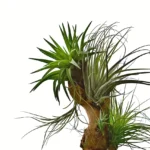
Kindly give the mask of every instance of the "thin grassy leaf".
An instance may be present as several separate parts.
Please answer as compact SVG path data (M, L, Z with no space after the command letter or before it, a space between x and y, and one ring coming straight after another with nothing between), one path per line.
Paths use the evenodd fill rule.
M145 52L147 53L144 53L134 58L128 62L126 63L118 69L113 73L111 74L110 78L114 75L120 71L125 67L134 61L145 55L149 54L149 52Z
M55 60L60 59L62 59L60 57L56 55L57 54L51 51L47 51L40 48L37 48L38 50L47 56L53 59L57 59Z
M31 91L31 92L35 90L44 82L48 80L53 80L57 78L58 78L60 71L61 70L56 70L58 71L54 71L48 74L41 79L39 81L33 88Z
M43 141L42 148L43 148L45 144L46 144L50 137L59 132L69 123L76 118L77 120L77 116L75 115L79 115L76 112L76 104L74 104L72 108L70 110L63 114L63 115L51 118L44 117L36 114L30 113L27 112L27 113L32 116L28 116L25 118L30 118L35 120L39 122L42 125L40 125L34 129L33 129L24 135L25 136L34 131L41 128L46 127L46 128Z
M73 81L71 73L71 69L69 68L70 69L66 69L66 71L67 77L71 84L74 85L74 81Z
M83 51L83 47L85 46L84 43L85 36L87 32L87 31L89 28L92 22L90 22L87 27L83 33L81 38L80 51Z
M65 82L63 80L62 84L64 91L69 100L71 101L70 97L67 90L66 89Z
M28 58L30 59L38 61L45 63L49 63L53 61L45 59L33 58Z
M119 64L124 60L130 56L137 53L146 51L150 52L150 50L146 49L140 49L147 46L148 45L146 45L144 46L142 46L132 51L119 60L109 69L109 73L110 72L115 68L117 68L115 67L119 65L117 64ZM136 60L137 58L134 59L135 60L132 59L131 61L134 60L132 61ZM138 58L141 57L139 54ZM129 63L127 64L131 63L130 61ZM147 52L147 54L148 54L148 53ZM145 54L144 53L144 55L145 55Z
M68 33L69 37L68 35L70 43L72 43L73 38L72 37L71 29L69 23L67 23L68 27Z
M67 35L65 28L63 23L61 28L61 26L59 26L61 33L63 37L63 39L66 45L68 51L72 50L71 49L70 44L71 41L72 43L72 39L69 23L68 26L69 33L70 39L70 43Z
M134 73L130 73L118 76L115 78L113 79L119 79L123 80L125 78L137 75L144 74L149 74L150 72L138 72Z
M68 59L68 54L64 52L64 51L58 43L50 36L50 38L56 46L55 50L57 50L57 52L60 56L61 55L62 58Z
M46 69L49 69L49 66L44 66L44 67L30 73L32 74L42 71Z

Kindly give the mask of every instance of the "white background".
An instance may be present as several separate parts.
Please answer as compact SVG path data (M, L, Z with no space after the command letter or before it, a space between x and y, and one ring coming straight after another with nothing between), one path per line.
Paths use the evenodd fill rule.
M57 102L54 99L52 89L52 82L45 83L36 91L30 94L29 92L32 87L29 83L37 79L41 75L30 75L31 72L41 67L40 63L29 60L28 57L42 57L42 55L35 47L40 47L44 48L47 47L43 39L51 35L56 39L60 40L60 34L58 26L62 23L67 23L67 21L72 25L77 24L79 31L83 31L89 22L93 21L92 27L97 25L106 21L109 24L117 21L120 22L119 29L122 27L133 26L132 32L129 34L128 45L129 50L145 44L150 44L150 0L0 0L0 103L1 101L0 110L0 150L40 150L43 138L44 130L39 130L32 133L23 139L21 138L24 134L37 125L37 123L29 119L17 120L14 118L26 115L20 111L27 111L50 117L53 115L63 114L61 109L68 101L62 92L61 97L62 105L59 107ZM67 150L80 150L79 146L81 137L75 130L71 132L65 128L62 132L52 137L44 150L60 150L58 149ZM140 100L143 100L150 97L149 87L143 87L137 89L137 94ZM148 57L142 60L138 65L146 66L150 68L150 59ZM123 150L127 148L119 148Z

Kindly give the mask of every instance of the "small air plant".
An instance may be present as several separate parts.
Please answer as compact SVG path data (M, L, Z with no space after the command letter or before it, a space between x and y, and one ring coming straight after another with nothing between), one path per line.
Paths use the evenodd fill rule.
M150 118L146 115L145 111L150 110L150 107L145 107L147 108L140 109L142 105L146 103L149 99L141 103L136 106L134 104L134 94L135 90L133 90L131 98L128 98L129 94L127 94L121 95L122 99L123 100L117 100L117 98L115 97L111 98L111 102L109 116L100 116L104 119L99 119L98 122L98 126L101 132L103 132L106 125L108 126L109 134L109 145L117 149L118 148L122 146L126 146L132 149L137 148L146 150L146 148L138 146L137 143L147 142L148 144L150 141Z
M133 143L145 141L149 142L150 137L149 132L149 125L144 123L136 122L134 119L145 113L143 112L149 108L137 111L137 107L132 107L132 99L128 104L123 112L125 98L119 102L116 97L121 93L117 89L118 85L137 84L150 85L150 81L146 81L137 79L135 77L142 74L150 74L150 68L135 68L131 65L143 57L150 54L149 45L145 45L137 48L127 53L127 49L125 45L127 40L126 36L132 28L130 26L119 31L116 30L117 22L110 25L103 24L96 27L90 32L88 32L91 25L91 21L83 32L79 34L77 32L77 25L71 27L68 22L67 27L63 24L60 27L60 31L64 42L64 46L62 46L54 39L50 35L50 40L44 39L51 49L52 50L45 50L39 47L38 49L41 53L47 56L47 59L35 58L29 58L44 63L43 67L31 73L44 72L41 78L33 82L35 84L31 91L35 91L42 84L46 81L51 80L53 81L53 92L56 99L60 104L61 100L59 96L60 89L62 86L66 95L70 101L67 108L72 107L68 111L60 116L51 118L41 116L33 113L29 113L31 118L41 123L40 126L32 130L33 131L42 127L46 127L42 148L47 142L51 136L61 131L66 125L72 121L74 121L74 128L77 129L79 122L83 122L79 114L80 112L80 107L83 107L86 111L89 120L88 127L85 131L80 145L83 150L93 150L97 149L110 150L114 150L123 145L133 148L139 148Z
M107 123L108 117L108 115L102 112L100 112L100 116L98 120L98 127L102 133L103 136L104 134L104 130L105 126L109 123Z

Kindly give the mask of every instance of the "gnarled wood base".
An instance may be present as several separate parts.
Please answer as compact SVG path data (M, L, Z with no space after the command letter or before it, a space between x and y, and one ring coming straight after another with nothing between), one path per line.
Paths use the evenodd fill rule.
M107 141L106 137L101 134L97 128L89 129L88 127L84 132L84 133L83 137L81 141L81 145L80 145L83 149L84 150L106 150L107 146Z
M104 128L104 134L102 134L100 130L99 131L97 124L98 126L98 119L101 117L100 114L101 111L107 114L109 114L109 110L110 100L109 98L105 99L101 106L94 105L92 101L87 99L85 93L84 89L77 85L74 87L72 87L69 83L69 91L71 95L78 104L82 106L85 110L87 114L89 120L89 124L87 129L85 129L84 134L81 141L80 147L84 150L115 150L118 148L115 148L109 145L108 128L106 125Z

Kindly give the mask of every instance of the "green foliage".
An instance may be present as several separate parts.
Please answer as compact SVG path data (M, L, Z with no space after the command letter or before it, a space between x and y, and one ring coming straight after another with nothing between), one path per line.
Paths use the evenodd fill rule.
M86 66L82 66L86 70L83 74L86 93L89 99L96 103L100 105L106 97L109 97L110 93L116 91L116 88L118 85L131 83L138 84L150 85L150 81L144 81L131 78L131 77L136 76L142 74L146 74L150 73L150 69L148 68L131 68L131 66L135 61L144 56L148 54L150 54L150 50L148 49L149 45L142 46L133 50L130 52L126 54L126 46L125 48L126 36L132 27L125 28L119 31L118 31L114 28L116 24L116 23L107 26L104 24L97 28L92 31L89 35L88 40L94 39L94 40L87 44L86 50L91 48L92 47L96 48L89 51L94 54L90 56L89 55L82 61L86 62Z
M146 74L150 73L150 68L131 68L131 65L137 60L145 55L150 54L149 45L142 46L135 49L128 53L126 53L126 46L125 48L126 37L131 28L130 26L119 31L115 30L116 22L108 26L104 24L94 29L90 34L86 35L91 23L87 26L83 33L81 33L78 37L77 32L77 26L72 27L72 31L68 22L67 31L63 23L61 27L60 25L60 30L66 47L61 47L50 35L51 42L45 39L45 40L51 48L51 51L44 50L39 47L40 52L49 57L49 59L45 59L31 58L31 59L45 63L44 67L33 72L34 73L45 70L48 70L42 77L42 78L31 83L36 83L36 84L31 91L35 90L44 82L48 80L53 80L53 90L56 100L60 103L59 97L59 93L61 84L68 98L70 99L65 85L65 81L69 81L73 86L76 82L73 76L77 76L77 71L72 72L77 68L82 72L83 79L85 90L87 97L95 103L99 105L103 102L104 98L109 97L110 93L117 90L115 89L118 85L130 83L150 85L150 82L131 78L131 77L136 76L142 74ZM72 73L76 72L76 74ZM119 53L122 52L122 54ZM117 55L120 54L120 56Z
M72 108L62 115L60 116L55 116L52 118L48 118L43 116L28 112L24 112L30 116L22 117L19 118L30 118L39 122L40 124L40 125L30 131L23 136L24 137L30 133L38 129L43 128L45 127L46 129L44 135L44 137L42 147L43 148L45 144L47 144L48 141L50 137L61 131L68 123L71 123L71 121L74 121L73 125L73 129L76 129L79 123L79 121L82 121L83 122L80 118L79 112L80 110L76 103L74 103Z
M42 71L46 71L40 79L33 82L35 85L31 91L36 90L40 85L46 81L51 80L53 81L53 92L57 101L60 102L59 95L60 86L62 86L66 96L70 99L67 87L65 86L66 81L71 83L71 87L79 83L74 79L81 75L84 83L85 92L88 99L97 105L101 106L105 98L110 98L112 103L111 104L110 114L105 114L101 112L98 122L98 126L103 135L105 125L109 125L109 134L110 144L116 147L124 145L133 148L142 148L135 145L136 142L149 142L150 138L150 127L148 124L139 122L135 119L143 119L150 120L144 113L149 107L142 110L138 110L139 106L133 108L133 100L129 102L124 111L124 105L125 97L123 97L122 101L118 103L116 96L121 94L116 88L118 85L127 84L137 84L150 85L150 82L133 78L134 77L143 74L150 74L150 68L135 68L130 66L142 57L150 54L149 45L139 47L127 53L125 44L127 35L131 28L132 27L125 28L119 31L115 30L116 23L109 25L103 24L94 28L91 33L87 33L87 32L91 24L90 22L82 34L77 35L77 26L70 27L68 22L66 29L63 23L60 27L61 34L64 41L65 47L60 46L50 35L50 41L44 39L51 48L51 50L45 50L39 47L38 49L41 53L48 57L47 59L35 58L30 58L30 59L44 63L43 67L31 73L36 73ZM52 118L48 118L38 115L30 113L32 115L31 118L43 124L31 131L33 131L42 127L47 127L44 138L43 145L46 143L51 136L59 132L69 123L73 120L75 121L74 127L76 129L80 120L78 113L79 112L78 105L74 104L70 110L61 116ZM77 68L82 73L76 72Z
M101 132L103 132L103 128L107 125L108 126L109 134L109 144L113 146L113 147L117 147L126 146L131 148L132 149L134 148L143 149L147 150L146 149L135 144L145 142L149 143L150 141L150 118L145 114L146 110L150 110L150 107L147 107L143 109L140 109L142 105L148 101L149 100L147 100L140 104L136 106L133 104L135 104L133 99L134 95L134 89L132 96L132 97L129 101L128 97L127 99L128 95L123 95L121 101L114 97L111 99L111 103L110 108L109 117L101 116L103 118L98 120L98 126ZM104 125L102 129L100 125Z
M46 42L51 48L51 50L46 50L39 48L38 49L38 50L49 58L50 59L46 59L30 58L30 59L38 61L45 63L45 65L41 68L31 73L36 73L44 70L48 70L47 71L42 77L42 78L31 83L36 83L36 84L31 91L33 91L37 89L42 83L48 80L53 80L53 90L55 97L58 102L60 102L58 93L59 93L60 88L61 84L68 98L70 99L67 92L65 84L65 81L69 81L73 86L75 81L73 81L71 71L75 68L81 69L81 62L84 57L86 57L88 52L84 52L84 48L91 40L86 42L85 37L88 29L91 24L91 21L89 24L84 31L84 32L79 35L77 35L77 26L72 27L72 31L68 22L67 31L63 23L60 27L61 34L63 38L65 45L65 47L61 47L50 35L50 41L44 39Z
M98 126L103 135L104 135L104 127L107 125L108 115L102 112L100 112L100 116L98 120Z

